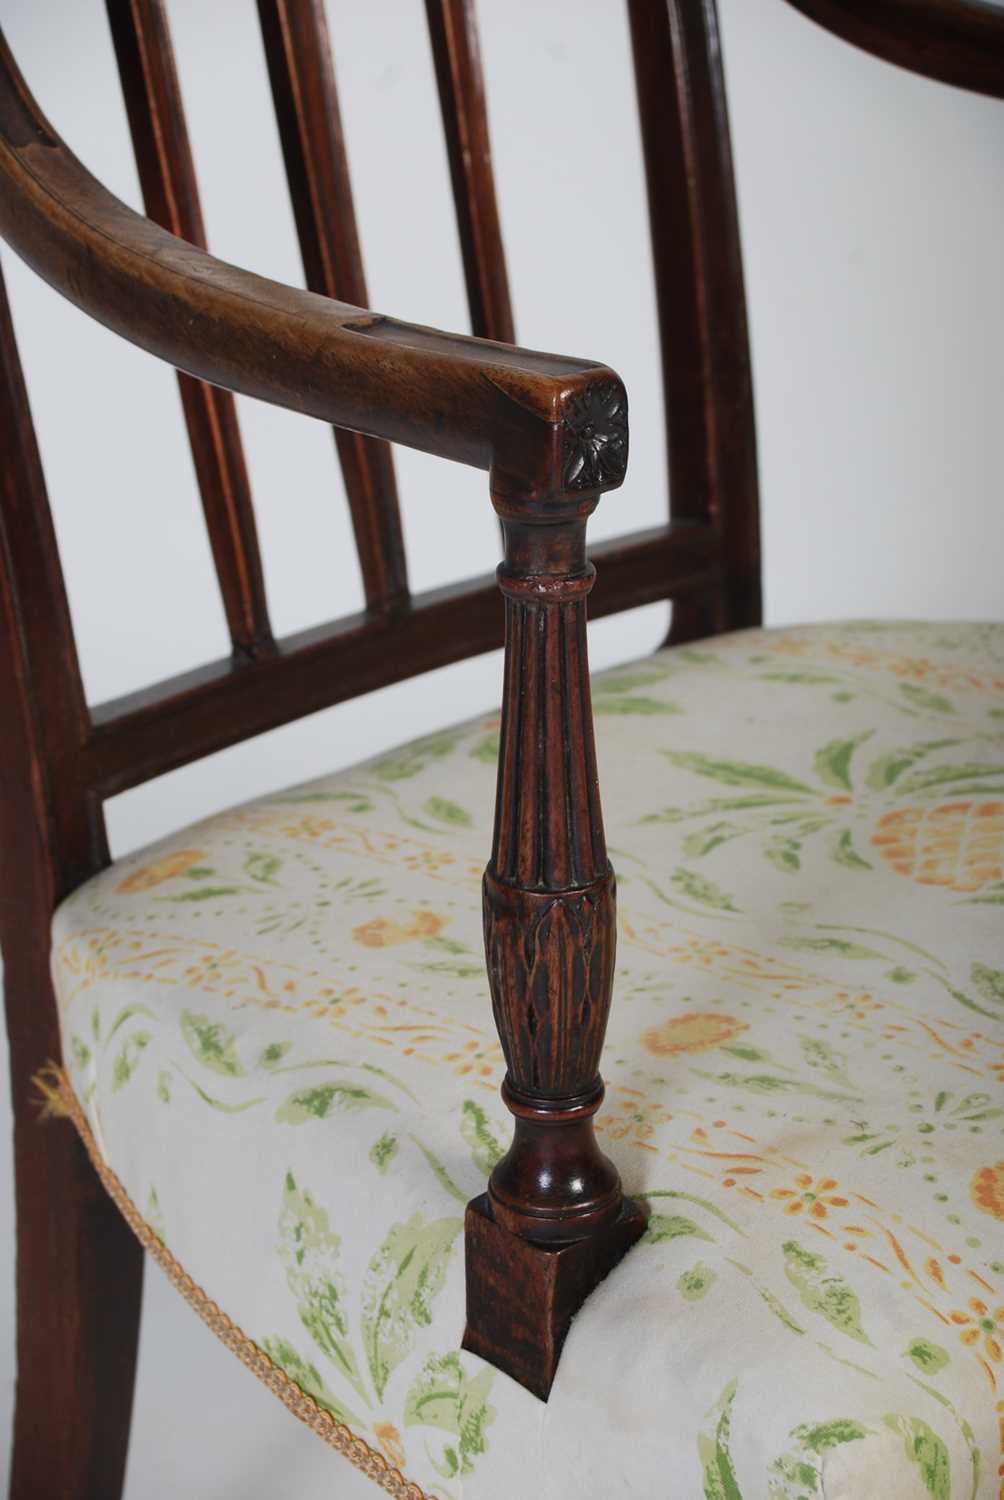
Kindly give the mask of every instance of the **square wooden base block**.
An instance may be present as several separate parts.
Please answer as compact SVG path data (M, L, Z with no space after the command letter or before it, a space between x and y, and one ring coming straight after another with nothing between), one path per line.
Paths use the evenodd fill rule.
M467 1309L463 1348L491 1362L544 1401L548 1398L571 1320L593 1289L608 1275L645 1230L647 1218L640 1204L626 1198L617 1220L589 1238L569 1245L548 1247L532 1244L498 1225L492 1216L487 1193L467 1204L465 1226Z

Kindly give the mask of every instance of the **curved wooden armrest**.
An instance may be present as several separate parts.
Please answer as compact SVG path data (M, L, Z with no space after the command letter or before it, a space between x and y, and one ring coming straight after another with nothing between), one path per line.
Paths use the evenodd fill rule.
M276 282L220 261L131 210L98 182L60 140L33 100L0 34L0 232L34 270L76 305L123 337L198 378L347 428L495 472L503 486L514 485L532 502L580 490L594 493L622 482L627 456L624 389L616 375L601 365L408 324ZM594 440L596 417L616 407L612 431Z
M917 73L978 93L1004 99L1004 8L984 0L788 0L799 11L852 44Z

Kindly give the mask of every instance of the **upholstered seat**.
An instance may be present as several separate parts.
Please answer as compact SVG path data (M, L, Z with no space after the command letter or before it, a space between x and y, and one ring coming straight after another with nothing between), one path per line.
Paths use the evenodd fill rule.
M427 1494L481 1499L534 1493L543 1497L654 1497L992 1500L998 1494L1004 1379L1004 626L858 624L741 633L648 658L595 680L600 770L620 900L617 982L604 1059L607 1095L597 1126L628 1187L652 1208L648 1234L578 1314L548 1404L463 1351L463 1211L511 1134L482 958L480 879L490 840L498 722L489 714L352 770L217 816L118 863L82 887L56 912L53 961L66 1060L100 1160L193 1282L302 1388Z

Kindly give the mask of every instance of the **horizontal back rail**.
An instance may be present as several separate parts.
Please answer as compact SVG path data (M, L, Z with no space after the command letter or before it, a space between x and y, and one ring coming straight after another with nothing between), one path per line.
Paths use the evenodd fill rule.
M92 709L93 732L82 756L88 780L105 797L266 730L405 678L502 646L505 626L494 576L414 595L408 608L383 616L356 615L280 640L277 656L250 663L221 660ZM711 527L683 523L636 533L596 546L590 553L598 568L590 615L597 617L668 598L683 601L707 597L721 586L719 538Z
M260 22L288 181L307 284L311 291L365 308L368 299L323 0L258 0ZM336 427L334 435L349 503L367 606L379 607L408 593L408 585L403 534L392 455L387 443Z
M105 0L146 212L159 226L205 250L206 237L172 46L162 0ZM251 493L233 398L230 392L178 373L179 388L196 474L231 640L236 652L252 655L271 646L271 632Z

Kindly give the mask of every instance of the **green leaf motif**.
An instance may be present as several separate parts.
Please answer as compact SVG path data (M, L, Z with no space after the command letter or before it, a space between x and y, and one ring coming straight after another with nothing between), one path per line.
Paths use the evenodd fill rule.
M274 854L265 852L253 852L248 855L243 866L244 872L252 879L260 883L277 885L275 876L281 867L282 861L280 857Z
M399 1150L399 1144L396 1136L390 1132L385 1132L374 1144L369 1153L369 1159L381 1174L385 1173Z
M439 1429L457 1438L456 1449L448 1448L444 1454L444 1461L435 1465L445 1478L472 1472L475 1459L488 1449L486 1433L496 1414L488 1401L495 1375L494 1369L488 1365L472 1380L465 1374L459 1353L451 1352L443 1356L430 1356L425 1362L407 1394L403 1419L406 1426L420 1425Z
M135 1016L141 1016L151 1021L156 1021L156 1017L151 1010L140 1004L131 1004L122 1009L117 1015L110 1028L106 1040L106 1047L118 1030ZM98 1019L98 1012L94 1011L93 1025L95 1040L99 1040Z
M734 1379L724 1389L717 1405L710 1415L717 1419L713 1430L698 1435L698 1452L703 1471L703 1500L743 1500L732 1462L730 1451L730 1425L737 1384Z
M213 1097L196 1082L182 1071L182 1075L203 1101L215 1110L227 1114L239 1114L266 1101L264 1096L258 1096L251 1099L235 1103L228 1103Z
M881 791L894 784L903 773L932 751L944 748L950 748L960 743L958 739L941 739L932 741L925 741L881 755L874 761L869 769L866 779L867 785L874 790Z
M445 974L459 979L476 978L484 978L484 963L467 962L459 960L441 960L422 962L408 962L407 967L420 972Z
M149 1192L144 1218L147 1225L153 1232L162 1244L166 1244L164 1219L156 1188L151 1185Z
M781 946L794 951L830 954L849 959L881 959L884 955L873 949L845 940L826 938L804 937L794 937L781 940Z
M782 1495L807 1500L807 1493L820 1493L820 1482L822 1478L821 1459L823 1453L838 1446L862 1439L869 1435L869 1429L853 1419L835 1419L828 1422L797 1427L788 1436L794 1446L791 1451L779 1457L772 1466L772 1473L785 1482L782 1489L772 1482L770 1494L780 1500Z
M754 1283L760 1296L768 1308L779 1320L786 1327L792 1332L798 1335L803 1335L805 1331L776 1295L767 1288L758 1283Z
M660 700L641 695L617 696L599 695L594 702L594 712L598 714L632 716L678 715L684 712L679 705L668 700Z
M901 692L913 706L934 712L954 715L957 711L952 703L942 695L934 693L918 684L908 683L900 683L899 687Z
M724 911L738 912L739 908L734 903L732 897L725 892L713 881L695 872L679 867L675 871L672 877L672 884L690 898L705 906Z
M722 1044L719 1049L721 1052L745 1062L758 1063L772 1063L778 1066L785 1066L777 1063L771 1053L746 1043L734 1043Z
M317 1346L352 1384L361 1396L366 1399L350 1337L347 1317L344 1308L345 1290L337 1265L340 1249L340 1238L332 1232L326 1211L319 1206L308 1191L299 1188L291 1172L286 1173L278 1223L278 1252L301 1322Z
M470 1151L472 1162L480 1174L485 1177L489 1176L504 1152L493 1131L486 1112L481 1105L472 1100L465 1100L462 1106L460 1132Z
M281 796L269 799L268 805L304 804L332 802L342 802L348 804L345 810L355 813L371 813L374 809L374 804L364 793L348 791L331 792L327 791L309 791L298 793L288 793Z
M777 806L789 806L794 803L798 804L799 799L793 796L774 796L767 794L755 794L747 796L726 798L713 798L688 808L669 807L640 819L642 823L660 822L673 823L726 811L744 811Z
M420 1212L406 1222L393 1226L381 1247L370 1262L364 1282L362 1328L367 1361L377 1396L382 1398L390 1376L411 1349L417 1328L432 1324L432 1306L443 1285L451 1249L463 1226L460 1218L443 1218L427 1224Z
M685 1300L693 1302L703 1299L716 1280L716 1272L704 1262L698 1262L691 1268L681 1274L677 1281L677 1289Z
M934 1500L951 1500L951 1475L949 1454L946 1445L922 1419L889 1414L883 1419L886 1426L903 1437L906 1455L910 1462L917 1465L926 1488Z
M245 1070L238 1056L233 1035L221 1023L213 1021L208 1015L185 1010L182 1014L180 1023L183 1037L191 1053L197 1061L210 1070L227 1077L245 1077Z
M275 1113L275 1122L296 1125L300 1125L312 1119L325 1119L333 1113L358 1111L368 1108L382 1108L396 1110L397 1106L387 1097L359 1084L333 1082L293 1091Z
M473 823L471 816L466 810L456 803L439 796L432 796L424 803L423 811L429 816L452 827L471 827Z
M792 839L775 838L766 846L764 851L766 858L784 873L793 873L801 869L800 855L801 845L799 841Z
M690 1219L679 1215L668 1216L653 1214L650 1218L644 1236L644 1242L651 1244L657 1244L677 1238L687 1236L714 1243L713 1237Z
M971 966L970 975L971 981L983 999L993 1004L1004 1005L1004 970L996 969L975 961Z
M282 1061L292 1048L293 1042L287 1041L283 1042L274 1042L267 1045L258 1056L256 1066L267 1070L276 1068Z
M832 857L837 864L853 870L870 870L874 867L854 850L851 831L844 829L838 836L833 846Z
M616 694L628 693L640 687L648 687L665 680L671 673L663 669L653 668L604 675L598 678L593 685L594 695L609 693Z
M436 760L447 757L455 749L463 731L459 730L450 730L442 733L417 740L394 751L378 760L373 767L377 776L386 781L394 781L412 778L420 773Z
M91 1048L77 1036L73 1035L70 1040L69 1050L70 1050L73 1068L79 1071L86 1069L92 1060Z
M668 1198L692 1204L707 1212L738 1234L745 1236L746 1232L734 1219L706 1198L677 1189L664 1190L658 1189L649 1189L640 1195L649 1200L656 1198Z
M806 671L770 671L759 674L761 680L807 685L813 685L832 684L840 681L839 677L827 673Z
M809 1426L802 1426L792 1430L791 1437L812 1452L819 1453L848 1442L860 1440L867 1436L869 1429L853 1419L836 1419L828 1422Z
M262 1339L262 1347L267 1355L287 1374L304 1393L312 1398L338 1421L357 1430L366 1425L364 1421L343 1404L327 1387L316 1367L302 1356L290 1342L278 1336Z
M242 888L238 886L217 886L209 887L202 886L170 897L158 898L177 903L188 902L201 902L240 893Z
M814 1097L844 1102L855 1102L858 1096L826 1089L807 1081L794 1078L784 1078L769 1074L751 1074L743 1075L731 1072L718 1074L691 1067L691 1072L696 1076L718 1084L756 1094L779 1095L803 1093Z
M684 838L682 845L683 853L689 858L701 858L731 839L741 836L747 832L742 826L724 821L723 820L691 833Z
M983 894L969 898L965 904L994 905L1004 905L1004 882L995 882L986 888Z
M170 1073L165 1069L161 1069L158 1075L157 1092L158 1097L162 1103L167 1104L171 1102L172 1080Z
M466 1204L469 1195L459 1188L450 1175L446 1167L435 1155L419 1138L413 1135L411 1139L419 1149L440 1184L445 1190L449 1194L462 1204Z
M500 749L500 741L499 736L496 732L481 739L469 750L469 756L493 766L497 765Z
M937 1374L949 1364L950 1356L944 1348L922 1337L918 1337L912 1340L904 1352L905 1357L909 1358L922 1373L929 1375Z
M695 666L720 668L726 665L722 658L711 652L683 646L674 648L674 658Z
M719 760L694 752L682 752L663 750L663 754L675 765L727 785L788 791L813 796L818 795L810 785L772 767L729 760Z
M151 1032L140 1031L133 1033L124 1039L113 1064L111 1089L116 1093L129 1082L138 1066L142 1055L152 1038Z
M983 778L1001 776L1003 768L999 761L995 764L979 763L971 763L938 767L919 772L903 781L898 790L898 795L905 797L948 786L960 781L977 781Z
M846 1058L831 1047L829 1043L818 1037L801 1037L800 1046L804 1059L809 1067L820 1070L845 1087L852 1089L853 1085L846 1071Z
M814 760L814 768L822 781L841 790L848 791L852 789L850 770L851 761L856 748L873 736L874 731L870 730L853 737L831 741L815 753Z
M784 1326L797 1335L804 1335L805 1331L787 1310L774 1293L757 1281L751 1268L732 1258L728 1258L728 1264L751 1280L754 1287L770 1311Z
M786 1275L806 1308L824 1317L834 1328L861 1343L871 1344L862 1327L859 1300L852 1288L839 1276L828 1274L825 1260L819 1255L806 1249L794 1241L788 1241L783 1246Z

